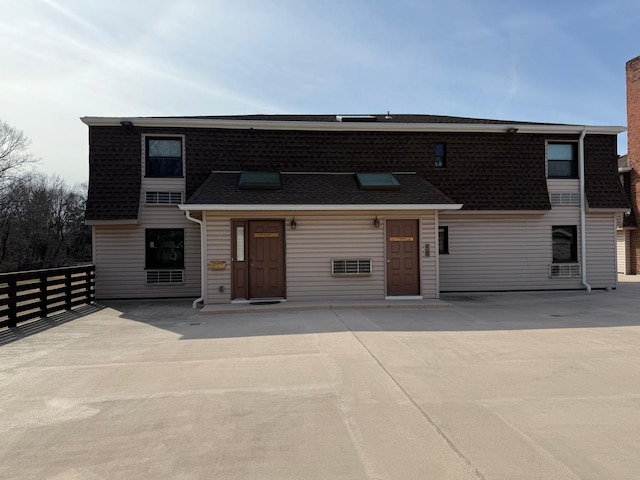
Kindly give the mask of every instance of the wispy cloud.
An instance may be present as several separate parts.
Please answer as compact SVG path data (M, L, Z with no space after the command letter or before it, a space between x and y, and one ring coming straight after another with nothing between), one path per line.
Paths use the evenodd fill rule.
M102 34L101 29L96 25L69 8L65 7L58 2L51 0L39 0L44 4L67 19L84 28L90 31L94 34Z
M76 118L83 115L172 115L289 112L319 113L384 111L430 113L557 122L624 123L624 61L638 54L635 27L629 20L640 16L640 3L630 0L572 2L517 2L456 0L444 1L398 0L391 3L365 0L306 2L294 0L239 0L232 2L196 0L113 0L98 3L81 0L5 0L0 25L0 66L0 101L2 118L17 125L33 138L37 154L56 165L56 171L86 174L86 129Z

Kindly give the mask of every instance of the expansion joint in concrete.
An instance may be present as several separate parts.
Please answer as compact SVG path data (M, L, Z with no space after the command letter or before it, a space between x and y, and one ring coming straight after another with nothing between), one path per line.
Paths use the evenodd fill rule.
M380 361L375 355L342 318L336 310L331 310L338 320L356 340L386 375L397 387L407 399L427 422L436 432L440 438L444 441L455 454L478 480L488 480L478 469L456 446L453 442L428 414L413 398L402 385Z

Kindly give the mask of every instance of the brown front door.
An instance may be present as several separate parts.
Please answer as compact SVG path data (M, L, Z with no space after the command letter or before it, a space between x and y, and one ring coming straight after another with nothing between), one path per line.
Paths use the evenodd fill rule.
M249 268L249 298L277 298L285 296L284 279L284 226L282 221L262 220L249 221L249 237L248 246Z
M418 220L387 220L386 225L387 284L387 292L388 296L415 295L420 295L420 284L418 224Z

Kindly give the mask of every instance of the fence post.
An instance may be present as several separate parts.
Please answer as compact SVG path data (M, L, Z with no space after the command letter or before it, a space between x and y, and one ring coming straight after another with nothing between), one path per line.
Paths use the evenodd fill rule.
M72 280L70 271L66 271L65 274L65 302L66 308L67 310L71 310L72 306L72 295L71 282Z
M85 300L87 304L90 304L92 300L91 289L91 277L92 267L88 266L89 267L85 267L84 271L85 291L85 295L86 299Z
M8 305L9 309L8 316L8 327L17 327L17 283L15 279L10 278L8 281L8 289L9 287L8 296Z
M43 318L47 317L48 313L48 300L47 283L48 277L45 273L41 273L39 277L40 301L40 316Z

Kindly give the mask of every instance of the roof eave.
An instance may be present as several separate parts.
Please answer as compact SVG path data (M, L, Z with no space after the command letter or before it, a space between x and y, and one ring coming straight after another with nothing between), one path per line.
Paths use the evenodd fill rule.
M138 224L138 219L97 219L93 220L91 219L87 219L83 222L88 226L109 225L131 225Z
M491 133L506 133L515 129L517 133L538 133L581 134L586 127L586 134L605 134L616 135L627 130L622 126L593 126L550 124L522 124L516 123L494 124L436 123L413 123L337 122L283 121L186 118L118 117L94 117L86 116L79 119L88 126L121 126L121 122L131 122L134 126L143 127L217 128L222 129L302 130L343 131L386 131L419 132L423 131L436 132L455 132L472 133L476 132Z
M293 211L328 211L332 210L339 211L366 211L389 210L457 210L462 208L463 204L341 204L337 205L323 204L307 204L303 205L297 204L181 204L177 206L184 211Z
M481 209L477 210L462 210L458 211L448 212L446 213L452 213L464 215L521 215L519 214L528 215L541 215L549 213L550 209L541 209L537 210L533 209L524 210L508 209Z
M632 209L628 208L587 208L587 213L630 213Z

